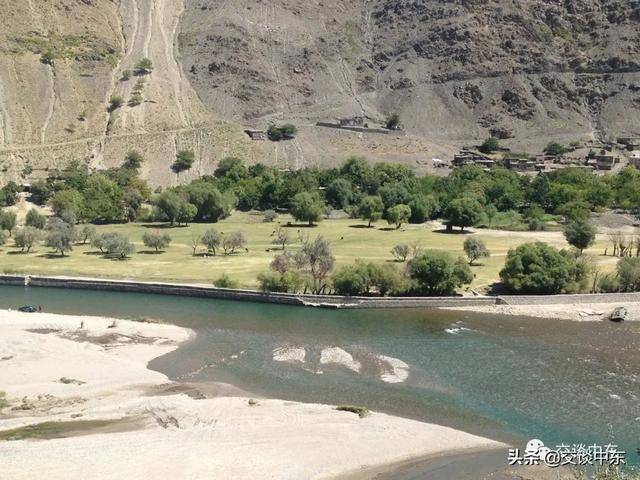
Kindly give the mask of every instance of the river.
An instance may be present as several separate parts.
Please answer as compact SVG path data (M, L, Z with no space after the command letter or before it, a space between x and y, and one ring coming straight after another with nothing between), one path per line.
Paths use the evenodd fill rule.
M617 443L628 452L628 461L638 463L636 451L640 429L640 323L573 322L418 309L394 310L326 310L230 301L144 294L23 287L0 287L0 308L15 308L24 304L39 304L48 312L108 316L131 319L151 319L191 328L197 332L197 339L150 363L151 367L178 381L230 383L256 395L310 402L365 405L371 409L446 425L521 445L531 438L541 438L546 445L567 444Z

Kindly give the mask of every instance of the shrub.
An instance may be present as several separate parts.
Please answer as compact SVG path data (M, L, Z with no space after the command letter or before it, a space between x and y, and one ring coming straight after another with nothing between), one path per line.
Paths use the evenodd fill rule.
M233 279L226 274L224 274L214 281L214 285L219 288L234 289L239 289L239 282Z
M195 160L195 155L193 151L189 150L182 150L177 153L176 159L170 168L174 171L174 173L178 174L191 168Z
M297 129L294 125L290 124L285 124L281 126L272 125L268 127L267 134L271 141L277 141L293 139L297 133Z
M364 418L370 413L367 407L363 406L347 405L340 405L335 408L339 411L344 411L357 414L360 418Z
M548 294L571 293L582 290L588 272L585 264L577 259L571 252L565 250L559 251L543 242L527 243L509 251L503 268L500 272L500 278L507 288L514 293L531 294Z
M135 67L134 72L137 75L145 75L150 74L153 70L153 66L152 61L148 58L144 58L139 61L138 62Z
M264 213L264 222L272 222L276 220L278 218L278 214L273 210L266 210Z
M399 128L400 122L400 118L398 114L396 113L391 113L393 114L389 115L386 121L385 125L387 129L392 130L396 130Z
M625 257L619 260L616 268L617 276L617 280L620 286L620 290L626 292L635 292L640 291L640 257Z
M552 142L548 143L543 152L549 155L554 155L559 156L571 151L571 150L556 142Z
M499 142L497 138L493 137L488 137L490 138L485 139L479 149L481 152L489 154L494 152L498 150L499 148Z
M142 239L145 246L150 248L154 248L156 252L166 249L171 242L171 237L166 233L156 231L154 232L145 232Z
M304 278L298 271L288 271L282 274L275 272L264 272L259 274L257 278L261 291L266 292L289 293L298 293L302 288L304 284Z
M404 244L398 244L392 248L391 252L395 259L400 262L405 262L410 253L411 249L410 245Z
M124 101L123 97L118 95L112 95L109 100L108 111L111 112L115 111L123 105Z
M427 250L409 262L409 266L408 271L410 278L414 280L415 284L414 288L420 293L432 296L441 296L454 294L456 289L466 284L470 284L473 279L473 275L466 262L460 258L455 258L448 252L437 250Z
M44 229L46 221L46 217L38 212L35 208L31 208L27 213L25 220L25 225L33 227L37 229Z
M465 239L463 246L465 253L469 259L469 264L471 265L477 260L481 258L487 258L491 255L485 244L481 239L473 237Z

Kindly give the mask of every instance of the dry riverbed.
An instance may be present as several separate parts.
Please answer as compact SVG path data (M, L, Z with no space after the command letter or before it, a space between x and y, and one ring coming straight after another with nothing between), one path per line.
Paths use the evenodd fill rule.
M373 412L364 418L349 412L337 411L334 406L298 403L272 399L249 399L229 389L219 388L220 396L209 398L196 386L171 382L165 375L146 368L149 361L174 349L194 335L189 330L169 325L151 324L99 318L0 311L0 391L0 455L3 475L14 480L38 478L59 479L167 478L214 479L296 479L329 478L429 455L501 448L496 442L452 429Z

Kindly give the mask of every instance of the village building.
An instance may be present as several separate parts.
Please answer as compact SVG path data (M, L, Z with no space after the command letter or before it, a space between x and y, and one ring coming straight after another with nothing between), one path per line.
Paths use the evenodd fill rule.
M264 141L268 139L268 136L266 131L258 130L245 130L245 133L254 141Z

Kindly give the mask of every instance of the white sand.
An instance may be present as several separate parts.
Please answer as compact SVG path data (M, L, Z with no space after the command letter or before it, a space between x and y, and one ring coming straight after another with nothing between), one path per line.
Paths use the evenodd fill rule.
M361 363L353 358L353 356L345 350L338 347L329 347L324 349L321 351L320 364L339 364L355 372L359 372L361 368Z
M484 313L491 313L503 315L526 316L540 318L553 318L577 321L599 321L608 320L608 316L616 307L623 306L628 310L628 320L632 321L636 321L640 320L640 303L634 302L618 302L617 303L563 304L528 305L493 305L479 306L449 307L443 308L447 310L468 311Z
M495 442L444 427L376 413L362 419L348 412L339 412L330 406L261 399L257 406L248 406L248 398L230 397L195 400L184 394L147 396L143 393L170 383L164 375L145 368L148 361L173 349L192 334L187 330L172 326L118 321L116 328L106 328L112 321L107 319L0 311L0 388L6 392L10 405L0 412L0 431L45 421L131 418L137 420L134 430L43 440L0 441L1 477L14 480L41 478L52 480L150 479L155 478L188 479L320 479L420 456L456 451L501 447ZM111 335L111 342L99 344L64 337L77 337L81 320L89 336ZM51 333L32 333L25 330L36 328L61 329ZM81 385L60 383L61 377L82 381ZM346 361L342 353L331 350L328 357ZM12 409L24 403L28 409Z

